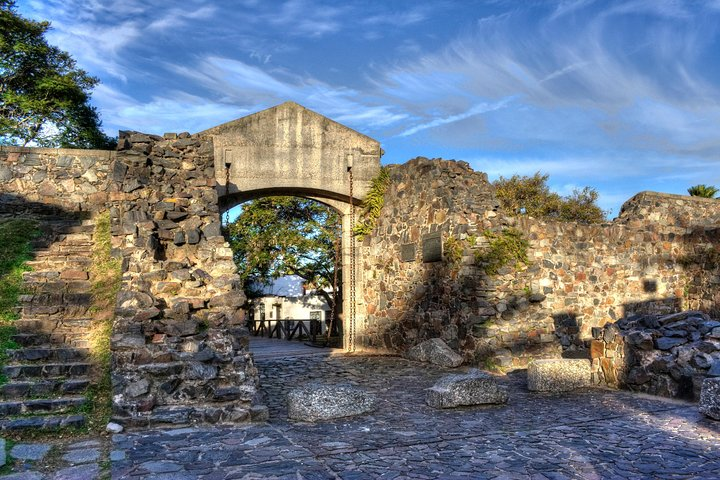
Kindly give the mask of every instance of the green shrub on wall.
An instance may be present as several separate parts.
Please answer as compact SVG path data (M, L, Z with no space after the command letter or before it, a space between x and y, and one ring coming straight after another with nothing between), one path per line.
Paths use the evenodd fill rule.
M456 237L454 236L449 236L445 241L443 245L443 255L446 263L451 270L457 270L459 267L461 262L464 249L464 242Z
M498 274L500 269L513 261L515 269L522 264L527 265L530 263L527 256L527 251L529 247L529 243L522 232L512 228L503 229L499 234L491 231L485 231L483 235L488 239L489 243L487 248L476 252L475 257L476 263L481 266L488 275L494 275Z
M391 182L389 171L388 167L382 167L376 177L372 179L370 188L366 197L362 203L363 210L361 214L361 219L355 226L352 233L360 240L371 233L375 227L384 203L384 199L385 193Z

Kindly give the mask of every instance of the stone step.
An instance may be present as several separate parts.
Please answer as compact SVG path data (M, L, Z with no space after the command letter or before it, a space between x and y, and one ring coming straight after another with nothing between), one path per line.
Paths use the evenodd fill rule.
M62 318L66 320L79 320L91 314L92 305L41 305L25 304L20 310L21 316L25 318L48 319L57 319Z
M3 366L3 372L8 378L13 379L44 378L61 377L84 377L89 374L91 367L91 363L47 363L43 364L14 364Z
M54 334L75 337L80 337L86 335L94 320L87 317L81 317L69 318L61 316L55 316L53 317L37 317L29 319L24 319L16 320L14 323L18 333L39 334L46 334L50 335ZM58 343L50 341L49 343Z
M68 223L55 225L51 225L53 233L60 234L92 234L95 226L93 221L83 221L83 224L78 224Z
M78 378L70 379L60 378L54 379L53 378L35 381L22 381L10 382L0 386L0 394L3 398L7 399L49 397L83 393L90 384L90 380L86 378Z
M17 431L35 429L33 430L49 431L67 427L79 428L84 426L86 422L85 416L80 414L74 415L52 416L46 416L24 417L0 421L0 430L11 431Z
M90 242L80 244L54 243L44 248L39 247L33 250L33 255L35 259L54 258L60 258L66 256L91 256L92 252L92 243Z
M51 345L75 348L88 348L89 343L84 332L73 332L68 334L58 333L53 334L37 333L20 333L16 334L11 337L16 343L24 347L34 347Z
M76 268L81 266L88 267L92 265L92 257L89 255L68 255L66 256L49 256L38 259L27 261L26 264L32 268L34 272L48 271L55 272L60 272L69 268Z
M7 350L8 356L10 361L19 363L26 362L36 362L40 361L53 362L66 362L81 361L87 359L90 353L89 349L85 348L52 347L48 346L37 346L11 350Z
M80 407L86 403L85 397L81 396L73 396L71 397L63 397L51 399L28 399L16 401L0 401L0 417L4 417L24 415L30 415L60 413L64 413L71 409Z
M44 293L21 295L19 297L19 302L24 305L37 306L88 306L92 304L92 294L87 293L53 292L51 293Z
M61 280L55 281L27 281L27 276L24 282L24 287L27 292L32 292L32 295L39 294L59 292L66 293L85 293L89 291L91 287L91 282L86 280L84 281L65 281Z

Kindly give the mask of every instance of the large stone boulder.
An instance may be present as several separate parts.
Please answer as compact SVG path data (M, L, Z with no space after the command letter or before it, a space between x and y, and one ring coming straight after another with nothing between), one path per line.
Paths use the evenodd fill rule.
M448 375L442 378L432 387L426 390L426 403L430 406L436 408L452 408L460 406L465 406L487 404L502 404L507 402L508 398L507 388L498 385L495 376L472 368L467 374Z
M540 360L533 360L528 366L528 389L532 391L545 392L565 392L590 385L591 377L591 365L589 360L583 359L544 359Z
M353 416L371 412L375 409L376 397L370 393L355 386L349 385L332 385L316 383L312 383L292 390L287 394L288 417L293 420L314 422L312 421L325 420Z
M705 415L716 420L720 420L720 377L714 378L706 378L703 382L700 396L699 411Z
M434 338L423 342L411 348L405 352L404 357L411 360L427 362L444 367L454 368L459 366L463 363L463 358L449 347L444 341L438 338Z

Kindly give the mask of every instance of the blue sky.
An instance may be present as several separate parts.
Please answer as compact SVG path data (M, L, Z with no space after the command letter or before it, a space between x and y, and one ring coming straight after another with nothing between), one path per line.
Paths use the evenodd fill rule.
M386 152L383 163L402 163L417 156L464 160L493 179L501 175L549 173L552 188L566 195L575 187L592 186L600 192L600 205L616 216L622 203L638 191L651 190L684 194L688 186L700 183L720 185L720 0L631 0L619 1L401 0L327 1L319 0L171 1L141 0L19 0L20 14L53 22L49 40L72 54L83 68L102 80L92 96L109 134L128 128L153 133L201 130L291 99L380 141Z

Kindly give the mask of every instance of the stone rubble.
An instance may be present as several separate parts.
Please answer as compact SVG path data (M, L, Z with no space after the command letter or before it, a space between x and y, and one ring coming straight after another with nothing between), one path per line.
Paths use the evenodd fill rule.
M702 383L707 377L720 376L720 321L700 311L687 311L665 315L632 315L593 331L594 338L591 343L594 383L623 388L663 396L699 400Z

